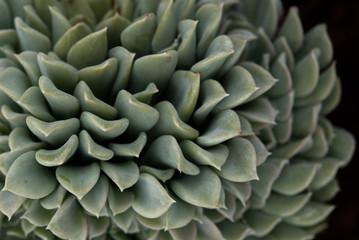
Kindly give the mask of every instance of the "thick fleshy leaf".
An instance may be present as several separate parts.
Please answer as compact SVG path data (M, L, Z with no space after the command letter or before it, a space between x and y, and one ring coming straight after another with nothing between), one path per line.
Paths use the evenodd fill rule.
M105 217L100 218L96 218L90 217L88 221L89 229L89 234L88 232L89 238L90 239L95 239L97 240L97 237L106 237L106 232L107 232L110 225L110 219Z
M79 69L94 65L99 64L105 60L107 53L107 42L106 27L105 29L95 32L85 37L74 44L70 49L67 56L67 62ZM92 48L92 51L87 50Z
M287 65L288 69L293 70L295 65L295 58L293 52L288 43L286 38L284 37L280 37L274 42L274 46L278 56L279 53L279 58L283 58L284 61L282 62L285 63Z
M295 91L295 97L298 98L308 96L315 88L317 84L319 75L319 66L317 58L321 55L316 48L309 53L300 61L297 64L294 69L292 74L293 78L293 87Z
M320 110L321 108L321 104L313 106L308 107L295 109L293 112L293 135L297 137L305 137L311 134L315 131L317 124L318 119Z
M251 188L251 184L249 182L241 183L229 181L230 180L221 179L221 180L223 187L225 190L230 192L239 199L243 206L246 206L246 203L249 198L250 198L252 190ZM240 209L239 206L238 209Z
M52 36L52 42L54 46L60 38L71 28L71 24L70 23L58 8L51 6L49 6L49 8L51 16Z
M221 110L234 108L240 105L245 101L258 89L255 84L254 80L251 74L244 68L240 66L235 66L226 74L221 82L222 86L229 95L229 96L224 99L215 107L215 111L217 112Z
M308 187L315 175L319 166L318 164L309 163L301 163L291 164L286 166L281 173L279 177L275 182L273 186L273 190L284 195L291 196L299 193Z
M199 105L200 107L195 111L194 116L194 120L197 122L203 122L210 113L218 103L222 101L224 98L229 96L223 88L219 82L211 79L207 80L206 80L201 83L200 88Z
M28 220L29 222L38 227L44 227L48 225L51 219L54 214L54 211L52 210L48 210L42 207L38 200L33 200L30 206L22 216L21 218Z
M321 188L328 184L332 179L334 179L336 175L339 168L340 164L336 159L332 158L322 158L324 159L320 159L320 161L312 161L318 163L320 166L317 171L315 176L310 185L310 188L316 190Z
M152 219L146 218L137 214L136 218L141 224L148 228L153 229L161 230L162 229L175 229L180 228L185 226L192 220L194 213L195 207L185 202L180 199L172 197L177 201L171 205L167 212L158 218Z
M319 125L315 131L312 136L313 142L312 146L307 150L304 152L300 154L303 156L313 158L319 158L324 157L327 153L329 149L329 147L323 128Z
M183 155L182 151L177 141L173 136L169 135L162 135L152 142L145 154L144 159L144 163L150 166L159 167L170 167L186 174L193 175L197 175L199 172L199 168L195 165L187 160Z
M217 174L223 178L236 182L246 182L252 180L258 180L258 177L256 167L256 154L255 149L251 142L243 138L234 138L227 142L226 145L229 149L229 155L225 163L220 170L215 170Z
M302 44L304 38L304 34L302 25L299 17L298 10L296 7L291 7L286 18L285 19L280 29L278 34L283 36L287 39L288 43L293 51L296 51Z
M169 232L173 240L180 240L182 239L195 240L197 235L197 227L195 222L193 221L181 228L169 229Z
M107 179L104 175L101 175L98 180L96 184L91 190L91 191L86 194L79 202L85 210L99 218L99 215L103 207L105 206L107 199L109 189L109 185Z
M171 44L176 33L176 21L173 8L173 0L161 0L157 9L157 19L158 25L151 42L153 52L157 52L167 47Z
M256 64L251 62L246 62L242 64L243 67L251 73L254 80L257 88L259 89L251 95L249 99L247 99L247 102L256 98L266 92L275 84L277 80L273 78L271 74L263 68Z
M237 114L232 110L225 110L216 114L211 121L207 127L204 133L201 134L195 141L201 146L208 147L216 145L232 138L240 134L241 128L240 122Z
M229 152L228 148L224 145L222 144L216 145L212 147L204 149L199 146L193 142L188 140L187 140L180 142L180 146L185 157L189 159L191 161L197 164L204 165L208 165L213 167L219 170L221 170L222 165L224 164L227 159Z
M312 140L310 136L297 140L293 140L286 143L277 147L278 148L273 149L272 154L277 157L290 159L292 157L302 150L306 146L311 143Z
M95 96L102 98L106 96L111 88L112 84L115 79L118 68L118 63L116 58L109 58L109 59L100 64L94 66L86 67L77 72L79 81L84 81L91 89Z
M178 48L178 66L182 69L187 69L191 67L194 63L196 59L196 33L197 21L194 21L189 19L185 19L185 20L180 21L178 25L178 31L182 39L181 43ZM177 1L176 0L175 5L181 3L183 3L181 1Z
M247 42L247 40L242 37L238 34L231 34L229 35L228 35L233 44L234 52L234 53L229 56L226 60L222 66L216 74L216 78L218 79L228 72L229 72L232 67L236 64L237 64L246 46Z
M320 51L320 55L318 59L320 68L322 68L328 65L332 59L333 55L333 48L325 25L321 24L316 26L306 33L305 38L303 44L301 48L297 54L297 57L300 58L313 49L318 48Z
M11 131L9 135L8 141L8 145L12 152L17 151L25 151L38 150L46 147L46 144L43 142L35 142L30 132L27 128L19 127Z
M16 213L18 209L19 209L26 199L25 197L21 197L10 192L5 190L1 190L3 191L0 191L0 209L1 213L5 214L8 218L10 220L14 213Z
M147 218L156 218L162 215L167 212L170 207L175 201L169 196L167 192L158 181L156 178L151 175L146 173L142 173L139 178L135 186L135 199L131 207L140 215Z
M28 26L21 18L17 17L15 19L15 25L18 36L19 41L22 52L25 51L31 51L42 52L47 53L51 48L51 44L50 40L47 36Z
M155 94L159 91L154 83L149 83L146 88L142 91L135 94L134 95L135 98L141 102L146 104L150 104L154 95Z
M81 123L81 127L86 130L93 136L97 139L104 141L116 138L122 134L127 128L129 124L129 123L128 119L121 119L108 121L101 118L92 113L88 112L83 112L81 115L80 119Z
M81 39L88 35L92 32L88 25L84 23L79 23L74 26L65 32L61 37L56 43L54 47L54 52L58 55L60 59L65 60L67 59L67 56L69 51L75 43L76 43Z
M133 65L130 84L130 90L133 92L137 92L141 91L146 88L147 85L152 82L156 85L160 92L164 90L168 83L176 67L178 58L178 52L171 50L163 53L148 55L140 58L135 61ZM160 69L163 71L153 71L153 69Z
M18 43L18 39L16 31L12 29L1 29L0 32L0 44L1 46L17 45ZM15 64L16 66L16 63L12 62L7 62L12 65ZM2 52L5 50L1 49Z
M131 22L122 16L120 15L116 12L111 18L106 19L102 21L96 26L96 30L98 30L102 29L106 27L107 29L107 35L109 48L120 45L121 41L121 35L124 29L125 29L129 26ZM98 2L96 1L91 1L93 2L98 4ZM102 6L105 4L100 4L98 5Z
M263 201L263 205L271 193L272 187L273 182L276 180L280 173L286 161L282 161L282 164L279 165L279 167L274 165L269 162L267 162L258 167L257 171L260 180L251 182L252 192L252 197L258 198L256 199L262 201ZM251 201L251 206L255 207L254 206L254 205Z
M339 128L334 128L334 131L335 137L331 143L328 155L333 157L339 160L340 162L340 166L346 166L352 157L354 152L355 146L355 140L353 136L351 134L344 130Z
M180 118L185 122L190 118L194 109L196 105L200 90L200 76L191 72L187 71L180 71L175 72L172 77L166 90L167 91L166 95L169 100L175 108Z
M334 206L321 203L313 201L311 201L295 214L291 216L284 219L284 221L291 224L291 225L303 227L310 226L312 226L320 222L326 218L334 209Z
M26 124L26 118L30 115L28 114L20 113L13 111L14 110L10 107L4 104L3 104L1 108L1 113L3 116L9 123L9 124L13 130L14 129L17 127L27 127Z
M31 5L28 5L24 7L25 15L26 13L26 18L25 18L28 25L32 28L38 31L46 36L50 36L50 32L47 26L43 21L38 15L35 10Z
M165 169L167 170L158 169L151 167L143 165L140 168L140 172L143 173L148 173L152 175L163 182L165 182L173 177L175 170L173 169Z
M46 121L54 121L55 119L52 115L50 111L45 98L42 94L40 88L39 87L34 87L36 86L28 88L17 102L19 106L20 106L26 111L30 113L35 117L41 120Z
M135 55L134 53L129 52L126 48L120 47L115 47L109 51L109 57L116 58L120 67L118 68L118 72L111 91L111 97L114 98L116 97L118 92L122 89L126 89L130 77L132 66Z
M249 47L247 58L248 59L253 59L255 63L256 62L260 62L263 68L268 69L270 59L274 58L276 54L276 50L271 40L266 33L263 28L259 28L256 32L257 36L257 38L253 40Z
M15 55L17 59L21 64L25 70L29 79L30 80L32 85L37 86L38 84L39 78L41 74L40 71L40 69L37 63L37 57L38 53L36 52L30 51L26 51L16 55Z
M324 202L330 201L340 190L340 188L337 180L335 178L326 185L318 190L314 191L313 198L313 200Z
M263 212L264 211L270 214L277 215L282 217L286 217L291 216L297 212L309 201L312 194L310 193L305 193L292 196L287 196L279 194L273 193L271 193L270 197L267 199L266 204L263 208Z
M78 99L72 95L62 91L58 89L55 85L49 78L45 76L41 76L38 83L41 91L50 107L52 114L59 119L64 119L71 118L77 116L80 108L80 103Z
M218 207L221 191L221 183L219 178L210 168L206 167L201 167L199 174L195 176L183 175L173 179L169 181L169 185L176 195L185 201L193 205L208 208L214 208Z
M221 232L217 226L205 216L203 216L201 223L197 222L197 234L196 239L199 240L224 240L224 237L223 237Z
M286 56L283 52L272 64L270 70L273 76L274 77L279 80L277 81L273 87L269 90L268 91L268 95L271 97L279 97L288 92L291 91L292 87L292 77L289 69L286 63Z
M42 149L37 151L35 156L38 163L42 164L41 165L49 167L61 165L65 163L74 155L78 148L78 139L77 135L72 135L64 145L57 149L51 150Z
M192 140L197 138L199 134L197 130L188 125L181 120L175 108L170 102L166 101L162 101L153 107L159 112L159 118L156 124L152 129L151 132L156 134L156 136L165 135L170 135L174 137L179 140L188 139Z
M86 130L82 130L79 134L79 151L86 157L86 161L90 160L95 160L106 161L111 159L114 155L113 151L97 143L93 140L91 136Z
M251 227L254 232L254 236L262 237L266 235L281 221L280 217L273 215L268 214L261 211L255 210L250 210L245 213L244 218L249 226Z
M40 201L40 204L46 209L59 209L62 204L66 194L67 194L67 190L65 189L59 184L55 190L50 194L44 198L43 197Z
M137 164L131 160L130 160L123 162L119 163L115 163L101 162L101 168L104 173L116 184L121 191L121 192L127 188L131 187L132 186L138 181L139 177L139 170Z
M31 85L31 84L29 80L25 74L20 70L16 68L10 67L0 72L0 90L4 92L7 96L16 102L16 101L20 99L23 94Z
M159 114L158 111L149 105L139 102L135 97L125 90L121 90L118 94L116 99L115 106L118 112L118 117L128 118L130 125L129 123L128 131L135 135L139 134L141 132L145 132L152 128L155 125L159 118Z
M59 183L67 190L73 194L79 199L81 199L94 187L98 180L100 175L100 168L97 163L93 163L86 166L73 166L67 165L59 166L56 170L56 177Z
M285 94L282 96L271 100L271 103L274 108L278 111L278 114L276 116L276 120L285 120L289 118L292 112L293 107L295 100L294 102L295 91L290 91L289 93Z
M73 118L65 120L61 120L53 122L48 123L31 116L26 118L26 123L29 128L31 132L44 142L48 143L53 146L60 146L68 140L73 134L77 134L80 128L80 122L77 118Z
M285 240L289 239L294 240L306 240L313 239L314 237L314 235L308 231L302 230L301 228L293 227L292 225L284 223L281 223L276 226L276 227L271 233L275 239L281 240Z
M77 85L74 91L74 96L78 98L80 102L80 106L82 111L86 111L94 114L101 118L108 120L111 120L115 118L117 113L116 109L110 105L103 101L95 97L91 90L88 86L84 81L80 81Z
M275 119L278 112L272 105L270 101L268 99L264 98L257 98L257 99L250 102L242 106L237 112L248 120L255 123L274 124L275 124Z
M331 91L332 90L336 80L336 66L335 61L329 68L322 73L321 73L319 77L318 82L314 90L308 95L302 98L298 98L295 102L295 106L302 107L316 104L322 101L328 97Z
M109 150L110 149L114 152L115 156L128 157L139 157L142 150L145 146L147 142L147 135L143 132L142 132L138 135L137 139L130 143L119 144L115 143L110 143L108 146Z
M132 191L128 190L120 191L120 189L111 185L108 194L108 200L109 208L111 209L113 216L116 216L117 214L125 212L126 210L130 208L134 200L134 194Z
M87 223L86 216L78 202L77 202L75 197L72 196L65 200L64 204L60 208L55 214L51 220L47 227L52 233L59 237L66 239L74 239L85 240L87 236L88 228Z
M72 66L66 63L52 58L44 54L39 53L37 59L42 75L47 76L54 84L57 88L71 94L73 90L78 81L77 70Z
M6 2L7 1L2 0L1 2L0 0L0 29L6 29L11 27L11 13L9 9L9 7Z
M135 213L131 208L126 211L126 212L115 215L117 216L112 217L113 223L125 233L128 234L132 233L131 232L131 227L133 224L133 223L137 224L135 217Z
M271 155L271 153L267 150L265 145L264 144L257 136L253 135L254 136L249 136L245 138L250 141L252 144L255 150L256 154L256 162L257 166L261 165L267 158L267 157Z
M195 15L195 19L198 20L197 31L198 40L197 51L197 56L200 60L204 56L207 50L209 45L216 35L219 27L222 16L222 5L212 4L206 4L198 9Z
M223 65L226 60L230 55L234 53L234 49L233 44L231 40L228 36L224 35L220 35L213 40L208 47L204 56L204 59L198 62L192 66L190 70L195 73L199 73L201 80L204 80L212 77Z
M2 173L6 176L9 169L15 160L19 157L25 152L23 151L8 151L10 152L5 152L0 154L0 169Z
M121 42L123 47L131 52L137 53L135 54L140 57L149 54L151 51L151 42L156 29L157 22L156 17L153 13L148 13L141 18L137 20L130 25L122 32L121 37Z
M322 115L326 115L333 111L339 104L342 94L342 88L341 84L340 79L337 78L333 87L330 93L326 99L322 102L322 106L321 113Z
M52 192L55 188L57 184L56 178L51 170L37 163L35 156L35 152L30 151L24 154L19 157L15 161L11 166L6 177L5 182L4 190L9 191L19 196L32 199L37 199L42 198L46 196Z

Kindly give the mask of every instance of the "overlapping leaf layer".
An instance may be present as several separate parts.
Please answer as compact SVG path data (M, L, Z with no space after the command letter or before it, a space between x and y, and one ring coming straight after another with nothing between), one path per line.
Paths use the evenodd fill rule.
M284 15L280 0L60 0L0 0L0 164L2 188L0 195L1 239L69 239L73 240L136 239L248 239L299 240L310 239L325 227L325 219L334 207L325 203L335 195L339 188L335 178L337 170L347 164L354 150L354 138L343 130L333 127L325 117L339 102L340 86L332 56L332 47L324 25L319 25L304 35L296 7Z

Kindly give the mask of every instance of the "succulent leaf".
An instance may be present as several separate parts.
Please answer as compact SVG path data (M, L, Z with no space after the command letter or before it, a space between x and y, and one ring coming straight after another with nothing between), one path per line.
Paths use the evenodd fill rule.
M333 49L325 25L318 25L305 34L296 7L284 11L281 0L67 0L0 0L0 188L0 239L18 239L121 240L125 239L212 240L228 239L249 240L267 239L272 240L309 240L326 227L325 220L334 207L325 203L334 197L339 190L336 172L349 163L355 148L354 136L332 125L325 117L338 105L341 95L341 86L333 56Z

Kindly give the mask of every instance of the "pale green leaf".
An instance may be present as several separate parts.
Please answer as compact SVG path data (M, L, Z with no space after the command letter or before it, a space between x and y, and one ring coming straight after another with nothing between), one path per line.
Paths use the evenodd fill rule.
M138 182L139 176L139 170L137 164L131 160L129 160L119 163L115 163L101 162L101 168L104 173L116 184L121 191L121 192L126 189L129 188Z
M165 167L170 167L177 170L181 173L192 175L197 175L199 172L199 168L195 165L187 160L183 155L182 151L177 141L173 136L169 135L162 135L152 142L145 154L144 159L144 164L151 166L162 168Z
M73 194L79 199L81 199L94 187L98 180L100 175L100 168L97 163L93 163L85 166L73 166L67 165L59 166L56 170L56 177L59 183L67 190Z
M63 204L55 214L48 225L46 229L50 230L53 234L61 238L68 239L74 239L85 240L87 236L88 231L88 227L87 223L86 216L81 207L78 203L75 197L71 197L67 198Z
M140 215L147 218L155 218L160 216L167 212L169 208L175 201L169 196L167 192L158 181L156 178L151 175L143 172L140 176L138 181L135 186L135 199L133 203L132 208Z
M106 27L105 29L95 32L85 37L77 42L72 46L68 52L67 58L67 62L72 65L79 69L98 64L102 63L106 59L107 51L107 42ZM89 49L93 49L90 52Z
M80 128L80 122L77 118L73 118L65 120L61 120L53 122L45 122L31 116L26 118L26 123L30 131L40 139L44 142L48 143L53 146L60 146L66 142L73 134L77 134Z
M35 156L35 152L31 151L24 154L19 157L15 161L11 166L6 177L5 182L4 190L9 191L19 196L32 199L37 199L42 198L48 195L56 188L57 182L55 177L51 170L37 163Z
M228 180L236 182L246 182L252 180L258 180L258 177L256 167L256 154L255 149L251 142L243 138L233 138L225 144L229 149L229 155L225 163L220 170L215 170L218 175Z
M210 168L206 167L201 167L198 175L194 176L186 175L182 175L169 181L169 185L175 194L183 200L193 205L201 207L210 208L214 208L218 207L221 191L221 183L219 178Z
M41 165L49 167L61 165L65 163L74 155L78 148L78 139L77 135L72 135L67 141L64 145L57 149L50 150L42 149L37 151L35 156L38 163L42 164Z

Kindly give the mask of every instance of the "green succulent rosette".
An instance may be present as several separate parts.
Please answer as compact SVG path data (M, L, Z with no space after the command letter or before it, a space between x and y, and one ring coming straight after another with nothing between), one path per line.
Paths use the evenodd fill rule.
M339 168L347 165L354 151L354 139L348 132L332 126L325 117L339 102L341 90L333 59L332 46L324 25L317 26L304 35L296 7L284 14L280 0L60 0L0 0L0 180L2 187L0 197L1 239L69 239L73 240L138 239L237 239L301 240L310 239L325 227L325 219L335 207L326 203L340 190L335 176Z

